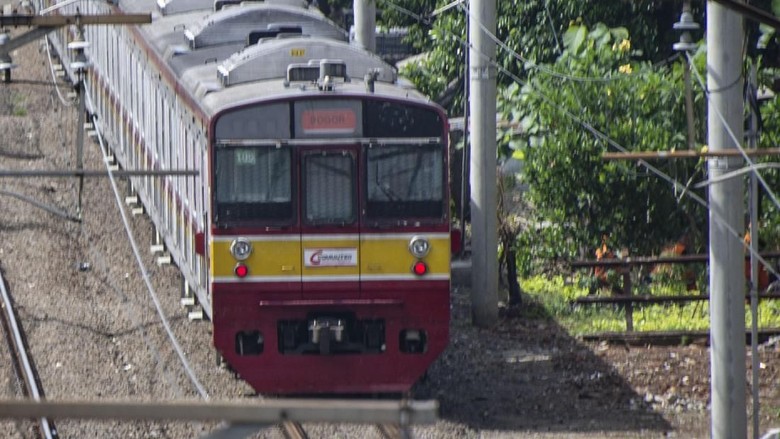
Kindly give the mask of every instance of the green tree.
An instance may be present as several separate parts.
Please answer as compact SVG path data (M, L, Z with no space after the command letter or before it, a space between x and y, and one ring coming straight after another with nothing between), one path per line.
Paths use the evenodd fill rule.
M672 43L679 38L671 25L679 19L683 0L635 0L631 1L581 0L527 0L522 2L497 2L498 13L496 37L505 47L499 49L498 64L511 75L500 75L499 80L505 85L512 83L511 74L523 77L530 66L552 62L561 54L564 47L563 35L571 22L578 19L586 23L602 22L609 26L625 26L635 37L634 52L644 59L658 61L668 57L672 51ZM413 81L421 91L435 99L446 102L452 114L460 114L462 107L463 76L465 59L465 43L467 32L465 6L452 8L433 17L435 9L449 4L449 0L386 0L377 2L382 11L382 22L389 26L407 26L410 30L409 40L421 51L427 52L427 58L419 63L411 64L403 73ZM695 14L703 16L698 9L694 9Z
M531 70L525 85L511 84L499 97L500 111L505 119L521 124L524 134L508 144L515 154L525 158L524 178L530 186L528 198L538 216L539 230L530 230L520 239L528 245L542 241L547 245L531 245L527 250L555 252L551 254L525 254L522 268L528 270L533 257L546 259L580 257L598 247L602 235L606 234L617 248L625 247L633 254L649 254L661 245L677 238L686 230L699 230L706 225L706 210L671 187L670 183L632 162L602 160L602 153L616 150L610 141L636 151L664 151L687 148L682 62L657 66L647 61L636 61L627 29L598 24L591 30L580 24L573 24L563 36L565 49L554 63ZM654 162L659 169L683 182L702 178L702 164L687 160ZM704 121L703 114L698 114L695 120Z

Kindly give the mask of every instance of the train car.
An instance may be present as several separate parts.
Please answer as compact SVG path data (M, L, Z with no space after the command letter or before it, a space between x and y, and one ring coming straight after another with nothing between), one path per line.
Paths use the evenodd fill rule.
M442 109L398 79L396 70L378 57L349 42L348 34L313 8L291 1L247 2L200 0L125 0L102 2L69 0L60 4L56 13L110 14L152 13L153 23L141 26L92 26L53 33L51 41L67 69L82 69L92 123L102 133L121 168L134 170L198 170L199 176L133 177L130 181L165 248L185 280L182 302L195 303L213 325L213 346L226 363L258 392L275 394L392 393L407 391L445 348L448 340L451 244L448 193L448 122ZM83 54L81 65L73 53Z

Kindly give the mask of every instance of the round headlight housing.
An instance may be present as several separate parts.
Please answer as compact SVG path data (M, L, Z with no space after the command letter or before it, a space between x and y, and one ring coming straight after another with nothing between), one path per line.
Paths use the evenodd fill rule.
M248 239L244 238L238 238L233 240L230 247L230 251L233 256L236 260L242 261L247 259L251 255L252 251L252 244Z
M425 238L420 236L414 236L410 241L409 246L409 250L412 255L418 258L423 258L429 253L430 249L430 245L429 241Z

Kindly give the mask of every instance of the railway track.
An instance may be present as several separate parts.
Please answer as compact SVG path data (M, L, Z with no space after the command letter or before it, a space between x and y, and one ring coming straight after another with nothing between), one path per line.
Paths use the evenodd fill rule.
M386 439L411 439L412 437L410 429L406 427L402 427L397 424L377 424L376 427L377 430L382 437Z
M10 360L20 386L27 397L37 401L44 398L43 390L40 384L40 379L31 356L28 352L26 340L23 330L18 321L11 296L6 286L5 281L0 272L0 292L1 304L3 311L0 318L12 358ZM47 418L40 418L36 430L39 437L47 439L59 439L55 424Z
M409 428L403 427L397 424L376 424L375 427L382 438L387 439L410 439L413 437ZM289 421L281 424L280 429L283 435L287 439L308 439L308 435L300 422L295 422Z
M594 342L603 342L626 345L632 345L643 346L647 345L656 346L677 346L687 344L691 344L708 345L710 341L710 335L709 331L703 330L680 330L678 331L643 331L609 332L590 334L579 336L583 341ZM780 328L766 328L758 331L758 343L761 344L776 340L780 333ZM751 334L748 330L745 335L747 347L751 344Z

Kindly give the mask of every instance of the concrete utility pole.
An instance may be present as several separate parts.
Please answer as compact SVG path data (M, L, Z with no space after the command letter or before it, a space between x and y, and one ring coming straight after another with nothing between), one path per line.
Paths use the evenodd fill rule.
M744 251L741 239L730 234L729 227L739 233L744 232L743 201L743 181L735 178L711 185L709 190L710 212L710 284L711 344L711 438L716 439L746 438L747 432L746 399L745 334L744 303L745 299L744 262ZM707 84L710 94L708 113L708 146L713 151L737 148L728 128L739 143L743 138L743 102L742 53L744 41L744 28L741 16L714 2L707 2L707 61L708 69ZM743 158L734 156L708 159L709 179L743 167Z
M470 131L470 143L472 150L470 158L472 279L471 292L473 323L481 327L489 327L497 323L498 313L497 210L496 147L496 70L494 65L497 45L489 34L496 35L496 0L472 0L469 7L469 30L470 108L472 127Z
M353 0L355 36L355 41L361 46L367 50L372 52L376 52L376 4L375 0Z

